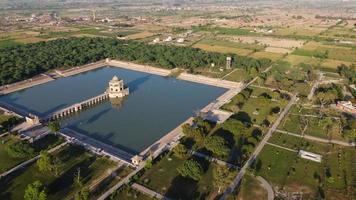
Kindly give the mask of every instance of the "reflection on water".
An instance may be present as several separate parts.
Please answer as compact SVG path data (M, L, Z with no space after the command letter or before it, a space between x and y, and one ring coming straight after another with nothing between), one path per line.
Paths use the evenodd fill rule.
M77 131L88 135L104 142L128 151L133 154L142 151L158 139L194 114L194 110L200 109L215 99L225 91L225 89L168 78L119 68L110 67L106 67L74 76L60 79L41 85L0 97L0 101L5 101L13 105L16 105L44 116L56 110L90 98L104 92L107 87L109 81L115 75L123 79L125 84L130 88L130 94L122 99L115 99L104 101L69 117L62 120L62 125L68 126Z

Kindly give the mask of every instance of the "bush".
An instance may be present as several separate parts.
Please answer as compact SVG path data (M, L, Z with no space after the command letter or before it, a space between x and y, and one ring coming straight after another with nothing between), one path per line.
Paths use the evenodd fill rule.
M200 165L197 161L193 160L188 160L181 166L177 169L179 173L181 176L190 178L196 181L198 181L201 177L202 173L202 169Z
M6 152L12 157L19 158L23 158L31 156L34 154L34 150L27 142L23 141L18 141L20 142L11 143L13 144L8 144L5 148Z
M187 156L188 151L186 147L182 144L178 144L173 150L175 156L182 159L186 158Z

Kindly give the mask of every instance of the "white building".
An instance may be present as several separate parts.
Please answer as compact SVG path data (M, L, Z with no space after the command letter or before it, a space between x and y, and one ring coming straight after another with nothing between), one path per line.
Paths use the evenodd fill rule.
M173 40L174 39L170 36L168 37L163 41L165 42L169 42Z
M301 150L300 149L298 155L302 158L310 160L321 163L322 156L318 154L313 153Z
M109 98L121 98L128 95L129 93L129 89L125 87L122 79L120 79L116 76L115 75L109 83L109 87L107 93L108 91Z
M178 43L183 43L185 41L184 38L180 38L178 39L177 40Z

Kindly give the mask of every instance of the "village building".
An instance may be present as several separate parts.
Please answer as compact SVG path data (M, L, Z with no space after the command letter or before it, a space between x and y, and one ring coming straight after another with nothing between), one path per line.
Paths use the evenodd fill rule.
M341 101L337 102L336 108L338 108L338 109L343 111L346 112L353 114L356 114L356 107L354 106L353 106L352 102L348 101Z

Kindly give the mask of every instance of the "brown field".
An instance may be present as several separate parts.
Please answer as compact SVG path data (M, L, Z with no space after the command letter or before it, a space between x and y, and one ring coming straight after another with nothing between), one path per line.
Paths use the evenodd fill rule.
M246 49L230 47L216 45L202 44L198 44L200 43L193 45L194 48L198 48L207 51L223 53L232 53L245 56L253 52L254 51Z
M278 35L301 35L314 36L318 35L322 32L326 30L326 28L312 27L304 28L306 27L299 26L301 27L297 27L283 28L279 29L273 34Z
M29 43L33 43L43 41L47 41L47 39L40 38L34 37L30 37L26 38L21 38L14 40L17 42L26 44Z
M268 47L264 50L267 52L276 53L284 54L286 53L290 53L294 50L290 49L283 48L277 47Z
M250 55L250 57L257 58L267 58L273 60L271 61L275 61L281 59L283 56L283 54L279 53L265 52L261 51L263 52L256 52Z
M128 39L141 39L153 36L154 35L156 34L146 31L143 32L137 33L130 35L127 36Z
M233 36L228 38L226 38L232 41L240 41L238 42L253 44L257 42L258 44L263 45L274 47L286 48L290 49L303 46L303 44L306 42L302 40L282 39L269 37L257 37L239 36Z
M317 58L314 58L306 56L292 55L291 54L289 55L284 59L289 62L293 65L297 65L301 63L309 64L311 65L318 66L320 64L321 60Z
M344 64L348 66L353 65L351 64L356 64L356 63L349 62L336 60L327 59L325 60L321 63L321 67L335 70L339 66L342 64Z

